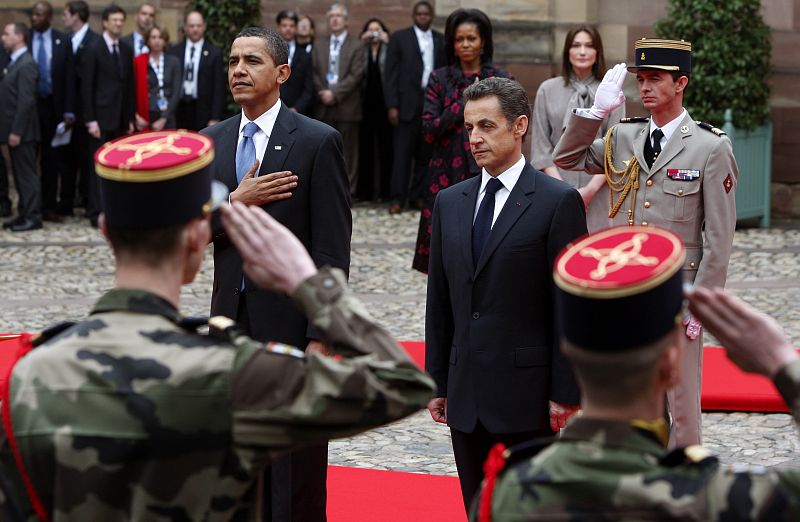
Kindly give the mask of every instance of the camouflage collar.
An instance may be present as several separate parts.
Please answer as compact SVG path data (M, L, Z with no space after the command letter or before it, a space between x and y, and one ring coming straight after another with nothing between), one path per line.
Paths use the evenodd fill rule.
M668 451L659 443L658 439L654 434L642 429L637 428L625 422L583 417L577 417L572 420L562 432L560 441L591 441L606 447L612 447L627 448L640 453L649 453L660 459Z
M177 324L181 319L180 313L170 302L152 293L143 290L123 289L112 289L100 298L93 308L91 314L95 314L108 312L123 311L146 314L160 315Z

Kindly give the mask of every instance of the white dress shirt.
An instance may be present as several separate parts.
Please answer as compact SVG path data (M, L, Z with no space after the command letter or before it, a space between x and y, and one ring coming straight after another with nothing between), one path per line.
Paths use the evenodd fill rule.
M679 116L666 124L660 128L663 133L663 136L660 141L662 150L666 145L670 138L675 132L687 114L685 107ZM655 130L659 128L651 117L649 127L649 135L652 145L652 135Z
M184 79L183 83L184 95L193 98L197 98L197 87L199 64L201 54L204 43L204 38L202 38L196 42L192 42L188 39L186 40L184 61ZM192 72L192 80L190 81L186 80L186 66L191 62ZM194 49L194 53L192 53L192 49Z
M102 35L102 36L107 46L109 53L113 55L114 49L113 51L113 46L116 45L119 53L119 40L112 38L105 30Z
M526 164L525 156L521 156L519 160L508 169L496 177L504 185L495 194L495 200L494 213L492 221L493 226L514 187L519 179L520 175ZM482 201L485 195L485 190L489 180L493 177L484 169L482 169L481 179L481 183L473 216L473 225Z
M256 156L262 166L268 142L271 135L281 107L280 98L271 108L254 120L259 129L253 136L253 143L255 148ZM239 130L239 135L237 143L237 150L240 143L243 138L243 128L249 121L242 110L242 115Z
M73 54L76 54L78 50L80 45L89 29L89 24L85 23L82 28L77 31L72 35L71 40Z
M149 53L149 49L145 43L143 35L139 34L138 32L134 31L132 34L133 45L134 57L144 54Z
M288 57L288 64L292 65L291 64L297 47L295 40L291 40L287 42L289 52Z
M343 43L347 37L348 33L347 31L343 31L339 36L331 35L329 43L329 61L328 72L326 78L329 86L333 86L338 83L339 75L339 57ZM336 41L338 44L334 45Z
M40 39L39 35L41 34L44 42L46 55L48 62L48 69L49 71L52 60L52 28L49 28L42 33L35 31L32 32L32 54L35 60L38 58L40 43Z
M10 57L9 66L10 66L14 64L21 55L28 51L28 47L26 46L25 46L10 54L9 59Z
M434 47L432 30L423 31L414 24L414 29L421 53L423 64L423 72L421 80L421 86L426 89L428 80L434 66Z

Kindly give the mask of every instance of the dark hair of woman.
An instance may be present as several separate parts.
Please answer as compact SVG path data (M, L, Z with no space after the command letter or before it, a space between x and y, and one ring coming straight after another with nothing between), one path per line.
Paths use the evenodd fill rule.
M487 15L482 11L478 9L458 9L452 12L446 21L445 36L445 57L447 65L452 65L458 63L458 58L455 52L455 34L459 26L465 23L470 23L476 26L483 42L483 48L481 59L481 64L491 63L493 58L492 24Z
M592 45L596 52L596 58L592 68L592 75L598 80L602 81L604 75L606 70L602 40L600 35L596 28L590 25L580 24L570 29L565 38L562 56L562 63L561 74L565 81L565 85L569 85L571 77L574 71L570 59L570 50L573 42L577 34L581 32L587 33L590 37L592 41Z
M372 22L377 22L385 33L390 34L390 32L387 27L379 18L375 17L368 19L365 23L361 32L363 33L366 32L369 26Z

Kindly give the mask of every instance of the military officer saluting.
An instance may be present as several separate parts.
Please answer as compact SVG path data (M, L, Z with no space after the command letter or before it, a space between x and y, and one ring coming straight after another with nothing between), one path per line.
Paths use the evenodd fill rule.
M289 294L340 360L276 343L260 344L240 334L231 319L211 318L207 336L196 331L201 322L183 318L178 311L181 284L190 283L198 272L210 238L210 214L215 202L226 201L228 191L213 191L209 166L214 154L210 138L186 131L165 131L125 137L105 145L95 156L104 210L98 224L112 246L116 263L116 288L103 295L85 321L44 332L36 347L17 361L3 397L3 419L6 435L0 447L0 465L7 480L0 486L0 514L43 520L229 520L253 512L248 490L272 457L304 444L351 435L403 417L427 405L435 383L420 371L348 290L341 270L317 268L297 238L258 207L222 204L223 221L229 236L243 256L245 272L257 285Z
M608 71L598 89L592 109L576 109L554 151L554 162L561 168L606 176L610 191L609 214L615 225L658 225L679 234L686 246L685 279L698 285L711 288L724 286L736 222L735 198L738 170L729 139L720 131L707 124L694 121L683 106L683 96L690 83L691 63L691 46L690 42L658 39L641 39L635 43L636 66L617 65ZM700 444L701 437L700 392L701 388L702 340L700 323L688 315L685 319L688 342L684 358L682 383L669 392L668 399L672 422L670 445L677 446ZM605 115L626 101L621 88L626 76L626 70L636 75L643 106L652 114L650 118L629 118L609 130L604 139L594 139Z
M663 416L665 390L679 385L685 337L682 325L683 300L681 268L686 254L677 235L658 227L626 226L600 231L576 241L558 257L555 267L557 321L563 326L562 351L571 362L582 389L582 413L573 418L555 442L534 441L509 449L495 447L490 453L486 478L471 520L481 522L578 520L651 521L683 520L704 521L800 521L800 472L796 470L768 470L762 467L725 466L700 446L667 450L667 424ZM800 359L777 323L721 290L696 287L687 293L691 309L728 350L728 356L742 368L771 378L791 409L796 422L800 420Z

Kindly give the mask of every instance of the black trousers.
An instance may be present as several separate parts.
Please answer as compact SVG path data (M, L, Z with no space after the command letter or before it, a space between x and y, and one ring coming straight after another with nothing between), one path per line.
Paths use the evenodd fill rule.
M39 146L40 158L41 184L42 210L46 212L55 211L58 203L59 180L62 170L59 155L59 150L52 147L51 143L57 125L63 119L63 115L56 114L52 95L44 98L37 98L37 110L39 119L41 138Z
M94 166L94 155L104 143L124 135L127 131L126 127L113 130L101 130L101 134L99 140L89 136L88 158L92 161L92 168L87 181L87 194L86 217L92 219L96 219L101 210L101 203L98 178Z
M498 443L502 443L509 447L519 444L532 439L553 436L553 432L548 427L538 430L506 434L489 433L478 420L474 430L470 433L462 432L451 428L451 438L465 509L468 513L484 477L483 470L483 465L492 447Z
M417 199L422 197L422 184L424 180L431 154L431 146L424 141L422 134L421 114L418 118L408 122L401 121L398 127L395 127L393 137L394 151L390 190L392 202L404 205L411 199Z
M88 179L93 170L93 163L86 152L89 147L89 138L85 125L81 122L76 122L72 129L71 143L58 148L61 161L61 182L59 192L59 199L56 209L59 213L67 215L72 214L78 185L82 183L81 195L85 201L87 197Z
M262 481L262 521L267 522L326 522L327 484L327 458L328 450L327 442L299 449L275 459L270 467L264 470ZM251 329L246 301L246 289L240 296L236 322L243 332L250 335ZM267 338L256 340L266 342Z
M36 163L37 141L24 141L15 147L8 147L16 187L19 195L18 208L18 216L36 221L41 221L41 192L40 181L36 171Z
M200 122L197 115L197 99L189 98L182 98L179 102L175 113L176 115L176 127L180 129L186 129L194 131L199 131L203 129L207 126L207 121L203 122Z
M1 153L0 156L0 203L7 202L10 206L8 172L5 159Z

